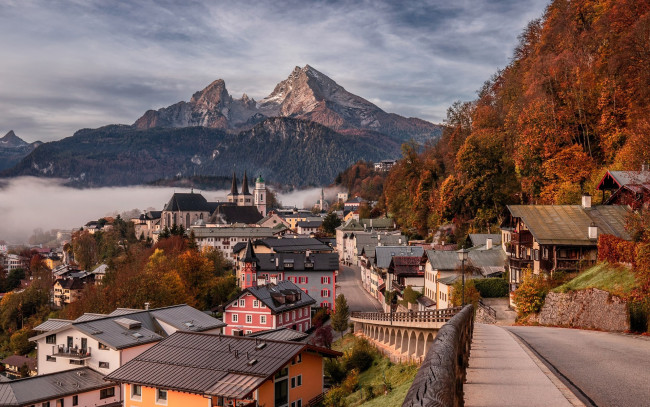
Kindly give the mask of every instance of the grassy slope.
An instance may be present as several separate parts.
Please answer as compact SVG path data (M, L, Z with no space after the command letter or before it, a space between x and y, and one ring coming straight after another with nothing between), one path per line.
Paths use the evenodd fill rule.
M633 289L636 283L634 274L631 270L624 266L605 263L600 263L586 270L570 281L554 289L553 292L565 292L593 288L597 288L618 295L627 294Z
M369 369L359 375L359 389L346 398L347 406L380 407L397 406L401 405L409 389L418 370L418 366L411 364L393 364L386 358L381 358L377 359ZM386 380L392 387L392 391L387 394L376 397L364 403L362 396L366 396L367 390L371 386L375 392L380 392L383 387L384 381L384 375ZM349 334L343 338L343 341L339 340L333 344L332 348L339 351L344 352L352 347L354 343L354 336Z

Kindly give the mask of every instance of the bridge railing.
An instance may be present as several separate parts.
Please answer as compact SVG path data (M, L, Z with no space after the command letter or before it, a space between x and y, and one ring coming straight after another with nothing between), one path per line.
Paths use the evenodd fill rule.
M473 330L473 307L471 304L466 306L443 326L441 328L429 349L425 358L401 407L460 407L464 406L463 384L465 380L469 357L471 341Z
M399 312L390 313L378 312L352 312L350 317L361 319L382 322L447 322L462 309L459 307L451 308L427 311Z

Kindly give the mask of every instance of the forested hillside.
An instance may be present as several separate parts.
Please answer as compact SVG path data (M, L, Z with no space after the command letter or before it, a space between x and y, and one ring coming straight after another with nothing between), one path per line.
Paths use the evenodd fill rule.
M586 1L555 0L548 7L543 17L530 23L521 35L510 64L484 83L476 100L464 103L458 102L449 108L442 140L436 145L421 152L413 145L403 145L403 158L389 174L384 192L387 209L403 227L416 230L422 234L444 221L453 221L482 230L498 223L507 203L578 203L582 192L593 192L597 182L607 169L639 169L642 163L650 160L650 2L646 0Z

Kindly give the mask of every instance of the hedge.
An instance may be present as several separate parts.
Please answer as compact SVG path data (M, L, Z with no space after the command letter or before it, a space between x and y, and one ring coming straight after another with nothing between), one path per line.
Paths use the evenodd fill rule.
M505 279L496 277L498 278L475 279L473 280L475 287L483 298L496 298L508 296L509 292L508 282Z

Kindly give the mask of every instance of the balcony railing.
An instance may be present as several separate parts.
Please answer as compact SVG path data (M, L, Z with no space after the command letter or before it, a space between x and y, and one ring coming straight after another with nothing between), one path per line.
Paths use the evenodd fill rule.
M533 237L530 231L522 231L518 232L513 232L511 235L511 241L513 244L524 245L532 245L533 239Z
M510 257L510 267L512 268L523 269L528 267L532 268L533 263L533 259L524 259Z
M53 352L52 353L53 356L67 357L77 359L86 359L91 357L91 348L84 349L74 348L70 348L64 345L53 345L52 348Z

